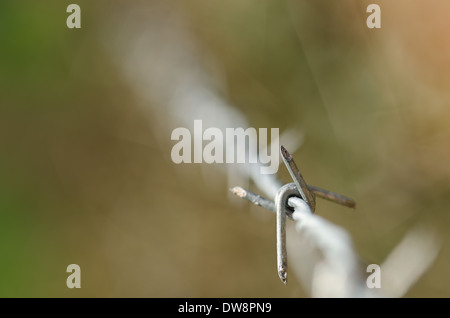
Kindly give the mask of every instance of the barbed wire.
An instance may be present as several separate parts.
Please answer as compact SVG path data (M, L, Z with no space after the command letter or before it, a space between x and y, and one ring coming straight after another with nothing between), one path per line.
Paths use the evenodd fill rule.
M399 297L418 279L434 260L439 250L439 243L431 229L410 232L382 267L387 276L397 282L377 291L366 286L363 267L355 250L350 236L346 230L313 213L316 195L350 207L354 207L354 201L346 197L306 184L292 160L281 153L294 182L285 186L274 174L260 174L259 164L222 165L228 178L232 193L277 214L277 238L278 270L281 280L286 280L287 259L285 252L289 250L291 268L306 291L313 297L376 297L381 295ZM166 144L162 117L167 117L174 123L189 127L195 119L204 118L205 124L219 128L248 126L245 115L228 103L220 94L221 89L220 72L212 74L204 68L204 64L215 65L213 58L208 58L189 32L181 16L161 3L144 4L140 3L127 12L120 8L121 21L116 19L106 28L113 38L107 37L106 45L138 98L149 112L149 118L157 117L152 123L156 136L163 136L161 143ZM301 132L288 130L278 138L295 153L304 138ZM246 189L251 180L269 200ZM295 221L295 231L285 227L285 218ZM413 264L407 263L412 255L421 261ZM256 158L257 154L245 149L249 157ZM400 266L408 266L407 275ZM221 68L213 67L216 71Z

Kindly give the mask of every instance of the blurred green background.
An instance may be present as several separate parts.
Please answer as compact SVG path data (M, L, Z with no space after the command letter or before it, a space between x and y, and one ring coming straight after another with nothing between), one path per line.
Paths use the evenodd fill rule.
M161 143L149 123L148 113L143 111L104 41L114 37L115 28L107 29L112 20L120 25L121 12L134 6L143 5L144 1L76 1L81 8L82 29L67 29L66 24L68 1L0 1L0 297L306 297L296 278L283 287L276 274L275 217L260 208L230 203L226 175L215 174L213 185L207 183L203 169L214 170L214 166L176 165L171 161L170 121L165 122L167 141ZM246 116L252 127L300 128L305 134L304 144L294 155L308 183L354 197L358 203L355 211L324 201L318 201L317 213L350 231L360 256L367 262L380 264L408 230L416 224L431 224L444 243L437 260L405 296L412 297L450 297L449 265L450 140L450 37L450 4L446 1L404 1L318 0L296 1L258 0L206 1L169 1L169 8L182 14L199 44L217 60L227 80L226 99ZM370 30L365 26L367 4L378 3L382 11L382 29ZM81 266L81 289L71 290L66 287L66 267L73 262ZM288 173L280 165L279 177L288 183Z

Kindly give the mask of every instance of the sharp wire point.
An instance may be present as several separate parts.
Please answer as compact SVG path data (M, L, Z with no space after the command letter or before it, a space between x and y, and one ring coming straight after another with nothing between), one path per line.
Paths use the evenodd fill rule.
M280 148L283 160L288 170L302 197L306 201L313 211L315 211L315 197L313 193L311 193L306 182L300 172L291 154L287 150L282 144Z
M356 202L352 199L342 195L310 185L308 185L308 187L312 193L316 194L315 195L327 200L346 206L350 208L355 208L356 204Z
M282 282L282 283L286 285L287 283L287 272L279 271L278 273L279 277Z
M255 205L261 206L262 207L270 211L275 213L276 212L275 203L272 201L250 191L241 187L237 186L230 189L231 192L239 197L247 200ZM289 215L290 219L292 219L293 218Z

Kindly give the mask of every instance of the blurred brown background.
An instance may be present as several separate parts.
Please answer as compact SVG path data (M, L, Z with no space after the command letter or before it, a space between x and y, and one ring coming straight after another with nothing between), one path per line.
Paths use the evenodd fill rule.
M302 287L294 277L284 287L276 275L275 240L275 218L270 213L246 203L237 206L229 201L227 178L210 165L175 165L170 159L172 125L170 120L158 122L165 128L158 135L152 125L152 113L145 110L114 58L107 43L121 27L121 14L134 6L146 6L144 1L77 1L82 13L82 29L72 30L66 27L68 1L5 1L0 2L0 297L305 297ZM450 192L449 138L450 4L446 1L403 1L317 0L299 1L253 0L211 1L169 1L166 7L183 17L190 33L205 52L214 57L223 72L227 88L224 98L246 116L251 127L298 127L305 135L304 144L294 155L307 182L356 198L357 208L353 211L322 200L318 202L317 213L350 231L360 256L368 263L380 264L408 230L416 224L430 224L442 240L442 248L437 260L406 296L411 297L450 297L448 235ZM382 11L382 29L370 30L365 26L367 4L378 3ZM73 263L81 265L81 290L69 290L66 286L66 266ZM289 182L288 173L280 166L279 179Z

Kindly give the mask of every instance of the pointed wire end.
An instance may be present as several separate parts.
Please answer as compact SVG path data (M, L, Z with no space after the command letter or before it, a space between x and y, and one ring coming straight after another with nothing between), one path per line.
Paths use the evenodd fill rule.
M355 200L352 199L344 196L340 196L343 198L342 202L336 201L336 202L345 206L349 208L353 208L354 209L356 208L356 204Z
M236 195L241 198L244 198L248 195L247 194L246 190L241 187L238 186L234 187L228 190L231 192L235 195Z
M280 147L280 150L283 157L284 158L289 161L292 160L292 156L282 144Z
M279 278L281 279L282 283L286 285L287 283L287 272L284 270L279 270L278 273Z

